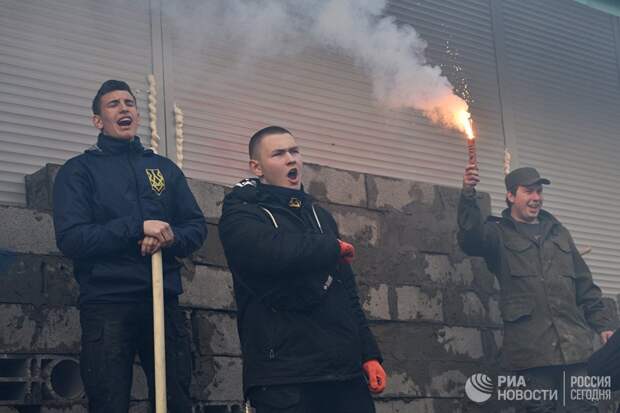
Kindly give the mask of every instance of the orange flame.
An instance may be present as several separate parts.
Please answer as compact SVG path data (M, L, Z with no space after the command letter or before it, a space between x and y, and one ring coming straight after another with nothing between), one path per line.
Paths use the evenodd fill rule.
M464 110L457 113L456 115L461 130L464 131L467 136L467 138L471 140L475 139L475 135L474 135L471 117L470 113Z

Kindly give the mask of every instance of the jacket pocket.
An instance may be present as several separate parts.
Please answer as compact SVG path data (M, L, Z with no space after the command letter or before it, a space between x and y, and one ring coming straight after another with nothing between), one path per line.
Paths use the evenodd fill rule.
M574 279L575 277L575 273L572 248L567 238L562 237L552 238L553 250L553 255L551 259L552 265L553 268L558 275L562 275Z
M501 311L504 322L513 323L519 321L523 321L531 317L535 304L533 296L527 295L520 295L518 296L513 296L503 299L501 303Z
M327 274L320 274L312 273L298 276L296 278L281 280L276 287L263 296L263 301L267 306L277 310L286 311L311 312L323 302L328 291L331 287L333 282L332 276Z
M505 259L512 276L534 276L538 273L537 268L538 256L537 249L531 241L524 239L510 239L505 242Z

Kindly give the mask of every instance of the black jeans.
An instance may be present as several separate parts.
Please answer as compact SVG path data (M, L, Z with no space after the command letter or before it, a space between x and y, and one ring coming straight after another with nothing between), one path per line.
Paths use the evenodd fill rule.
M375 413L374 403L370 394L365 380L361 377L345 381L330 381L311 383L279 385L258 387L250 390L249 397L252 407L256 408L256 413Z
M149 390L149 397L153 406L155 389L154 376L152 302L136 303L92 304L83 305L80 309L80 319L82 331L81 374L89 401L89 413L128 413L135 355L138 354L147 379ZM189 333L184 313L180 310L176 302L167 302L165 306L166 352L166 371L168 410L172 413L191 413L191 402L189 392L192 371Z

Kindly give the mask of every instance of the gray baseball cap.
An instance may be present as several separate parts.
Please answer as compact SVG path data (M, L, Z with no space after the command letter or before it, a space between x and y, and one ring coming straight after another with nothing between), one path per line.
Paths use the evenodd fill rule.
M509 191L518 187L519 186L529 186L537 184L545 184L547 185L551 183L548 179L542 178L536 169L531 167L523 167L514 170L505 176L505 181L506 189Z

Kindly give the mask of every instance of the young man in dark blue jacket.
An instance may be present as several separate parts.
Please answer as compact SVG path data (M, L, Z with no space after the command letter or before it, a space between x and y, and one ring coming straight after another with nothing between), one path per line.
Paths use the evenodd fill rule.
M124 413L128 412L134 357L138 354L147 379L152 402L154 390L151 272L150 255L161 249L163 254L165 307L168 409L172 412L191 413L189 390L191 375L190 342L184 314L178 307L178 296L182 291L179 263L175 257L186 257L202 245L207 233L205 219L192 194L181 170L171 161L144 148L136 134L140 119L134 94L125 82L110 80L103 83L92 102L93 124L100 132L96 145L66 162L57 175L54 187L54 222L58 249L74 260L74 272L80 286L80 318L82 330L81 373L89 401L89 412Z
M238 311L238 328L242 347L244 392L259 413L371 413L375 411L369 391L380 393L386 385L386 376L381 364L381 356L360 305L353 272L350 265L354 254L353 246L340 240L336 223L330 213L316 204L301 186L302 164L300 152L294 138L286 129L273 126L258 131L250 140L250 170L261 179L242 180L225 198L219 232L233 277Z

